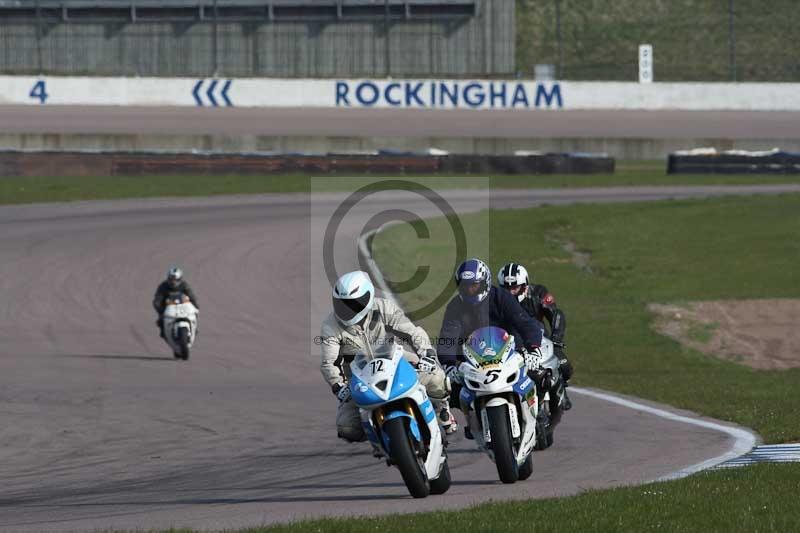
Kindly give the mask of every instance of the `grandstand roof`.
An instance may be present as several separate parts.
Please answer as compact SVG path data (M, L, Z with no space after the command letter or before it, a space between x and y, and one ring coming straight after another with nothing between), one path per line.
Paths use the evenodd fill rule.
M214 18L214 11L220 20L254 20L263 19L269 21L296 20L341 20L385 18L388 5L390 18L401 19L471 17L475 14L477 0L0 0L0 12L4 18L27 19L38 17L65 20L127 20L131 22L150 20L206 20Z

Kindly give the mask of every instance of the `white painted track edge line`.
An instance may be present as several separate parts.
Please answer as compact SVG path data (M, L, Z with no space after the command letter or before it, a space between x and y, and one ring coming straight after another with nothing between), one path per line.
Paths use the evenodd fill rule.
M659 477L650 481L667 481L683 478L698 472L718 466L727 461L741 457L751 451L761 439L749 429L729 426L700 419L692 418L649 406L605 392L571 386L571 391L632 409L677 422L693 425L724 433L734 439L733 443L727 452L702 462L687 466L674 472ZM358 238L358 246L359 252L367 263L367 267L375 285L379 287L384 296L399 305L384 279L372 256L371 247L366 243L384 228L382 227L370 231Z
M374 283L381 290L383 297L388 299L400 307L400 305L387 285L383 276L372 256L371 249L368 243L384 226L367 232L358 238L358 246L359 252L366 262L369 273Z
M663 481L682 478L701 471L712 468L726 461L740 457L751 451L759 441L759 437L753 432L743 428L726 425L701 419L693 418L646 405L605 392L600 392L595 390L576 387L570 387L569 390L580 394L613 403L625 407L673 421L697 426L724 433L733 438L733 442L728 451L720 455L707 460L684 468L657 478L652 481Z

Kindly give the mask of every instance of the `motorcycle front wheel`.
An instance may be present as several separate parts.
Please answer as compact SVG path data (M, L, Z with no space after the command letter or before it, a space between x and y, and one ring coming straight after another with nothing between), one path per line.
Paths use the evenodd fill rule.
M392 463L397 466L411 496L415 498L426 498L430 492L430 484L427 475L416 454L411 442L412 437L408 426L407 418L399 417L388 420L383 426L383 431L388 435L390 446L390 455Z
M500 480L504 483L514 483L519 479L518 467L514 453L513 444L509 419L509 413L508 408L504 405L487 408L487 413L489 426L491 437L491 447L494 454L495 462Z
M190 354L188 334L188 328L181 328L178 333L178 343L180 350L180 355L183 360L188 360Z

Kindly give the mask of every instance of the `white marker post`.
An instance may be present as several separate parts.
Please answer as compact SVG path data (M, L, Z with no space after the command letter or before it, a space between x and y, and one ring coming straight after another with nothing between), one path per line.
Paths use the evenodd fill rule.
M652 45L648 44L641 44L639 47L639 83L653 83L653 56Z

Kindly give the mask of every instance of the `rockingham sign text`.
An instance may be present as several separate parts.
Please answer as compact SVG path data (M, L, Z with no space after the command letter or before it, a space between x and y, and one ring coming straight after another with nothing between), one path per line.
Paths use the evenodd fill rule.
M738 110L759 111L800 111L800 83L664 83L559 81L542 83L533 81L514 80L312 79L228 78L118 78L47 76L0 76L0 105L17 105L186 106L202 109L208 107L350 108L488 110Z
M335 90L336 107L375 107L453 109L459 108L486 109L559 108L564 107L561 85L557 83L547 84L528 82L431 80L417 81L366 80L358 81L336 81Z

